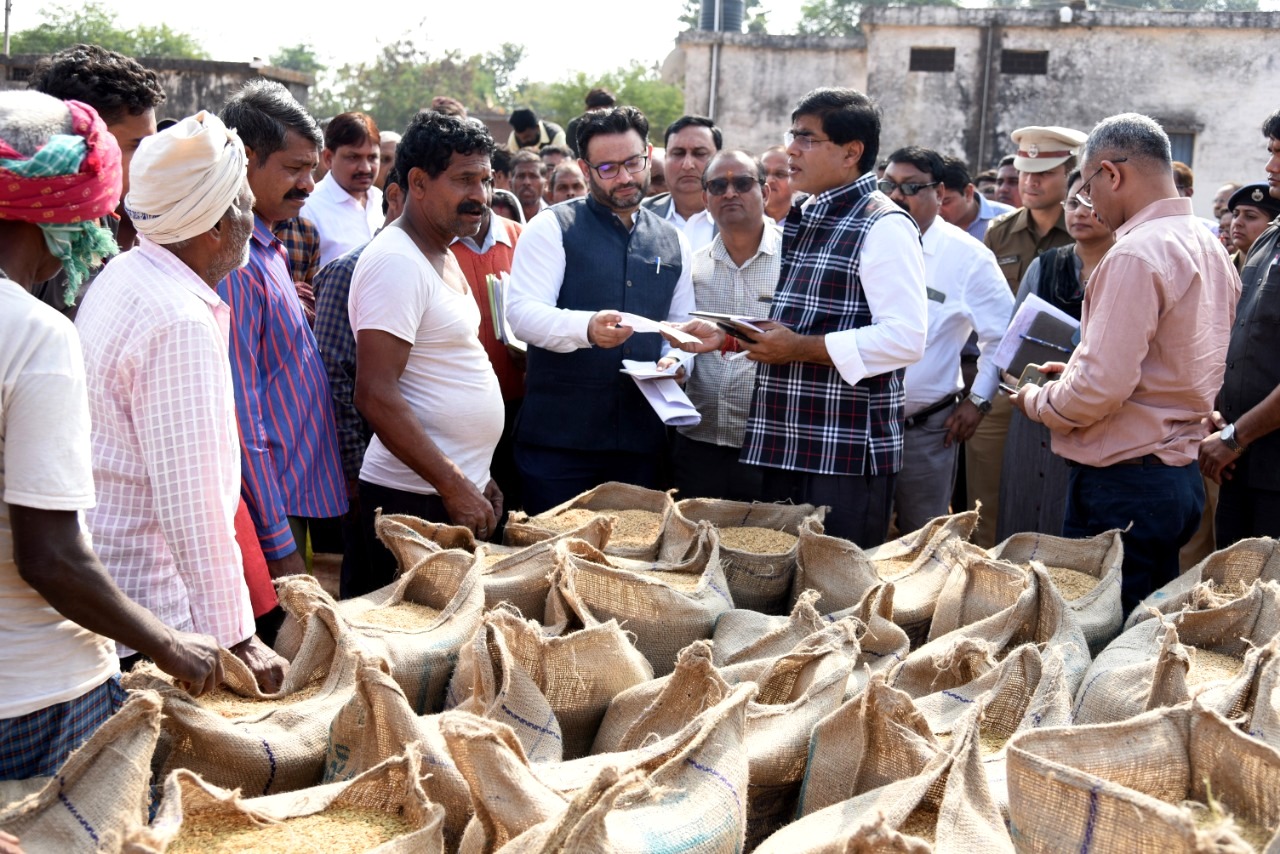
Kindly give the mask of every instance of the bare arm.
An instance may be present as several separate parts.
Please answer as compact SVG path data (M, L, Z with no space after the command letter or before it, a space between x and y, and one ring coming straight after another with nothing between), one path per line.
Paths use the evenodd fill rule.
M1280 428L1280 386L1278 386L1259 403L1237 419L1235 437L1236 442L1246 449L1254 442ZM1216 411L1213 420L1214 432L1202 441L1199 452L1200 469L1204 475L1218 483L1225 479L1231 479L1231 472L1239 456L1221 441L1220 434L1226 423Z

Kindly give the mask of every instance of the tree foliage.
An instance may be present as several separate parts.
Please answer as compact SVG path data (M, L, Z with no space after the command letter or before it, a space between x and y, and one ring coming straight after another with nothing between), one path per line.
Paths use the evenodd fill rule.
M745 32L755 34L764 34L768 32L767 11L762 8L762 0L745 0L744 9ZM683 24L685 31L699 29L702 4L702 0L684 0L683 10L678 20Z
M604 87L613 92L620 104L632 105L640 109L650 122L652 142L656 137L659 145L663 129L684 112L684 97L682 87L662 82L657 67L634 62L630 65L598 76L589 76L581 71L556 83L525 84L518 92L519 104L532 107L540 116L564 125L584 110L583 97L593 87Z
M320 62L313 47L306 43L300 43L291 47L285 47L270 56L271 65L280 68L288 69L307 74L317 75L327 70L327 66Z
M88 0L80 5L50 5L41 10L42 23L32 28L16 32L11 39L11 53L16 54L48 54L79 43L93 44L134 57L163 57L205 59L209 56L192 35L175 31L166 24L155 26L143 25L130 29L119 27L116 13L106 8L100 0Z

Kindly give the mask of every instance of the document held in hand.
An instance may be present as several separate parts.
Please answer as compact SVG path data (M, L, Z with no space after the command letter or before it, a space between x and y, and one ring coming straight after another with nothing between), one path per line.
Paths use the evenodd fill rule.
M1024 301L1014 316L994 355L994 363L1002 370L1019 377L1027 364L1042 364L1046 362L1066 362L1075 347L1079 322L1038 296L1031 294Z
M674 365L664 371L658 370L656 362L644 362L623 359L621 372L630 375L654 411L664 423L670 426L695 426L701 422L701 416L673 377L679 369L679 365Z

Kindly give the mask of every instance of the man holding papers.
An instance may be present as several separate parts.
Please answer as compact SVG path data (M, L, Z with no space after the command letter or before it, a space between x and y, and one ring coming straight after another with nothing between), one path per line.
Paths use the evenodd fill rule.
M514 333L528 344L526 395L516 430L515 457L524 488L524 510L535 515L605 481L655 487L667 430L631 377L621 373L622 361L657 362L666 348L661 335L623 324L623 311L654 320L685 321L694 307L689 242L676 228L640 205L649 184L648 120L632 106L585 113L578 128L579 164L589 179L590 195L557 205L525 227L514 255L507 315Z

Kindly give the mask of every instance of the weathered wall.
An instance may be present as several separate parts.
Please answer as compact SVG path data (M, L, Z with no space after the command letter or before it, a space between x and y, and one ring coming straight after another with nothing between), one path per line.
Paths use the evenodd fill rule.
M829 38L794 36L773 36L693 31L680 35L678 51L683 55L668 63L667 73L679 74L678 64L682 62L686 113L711 115L724 130L726 145L746 148L757 153L782 141L782 135L790 125L790 113L801 96L816 86L846 86L865 90L867 83L866 43L860 38ZM715 45L720 47L715 103L711 105L713 54Z

